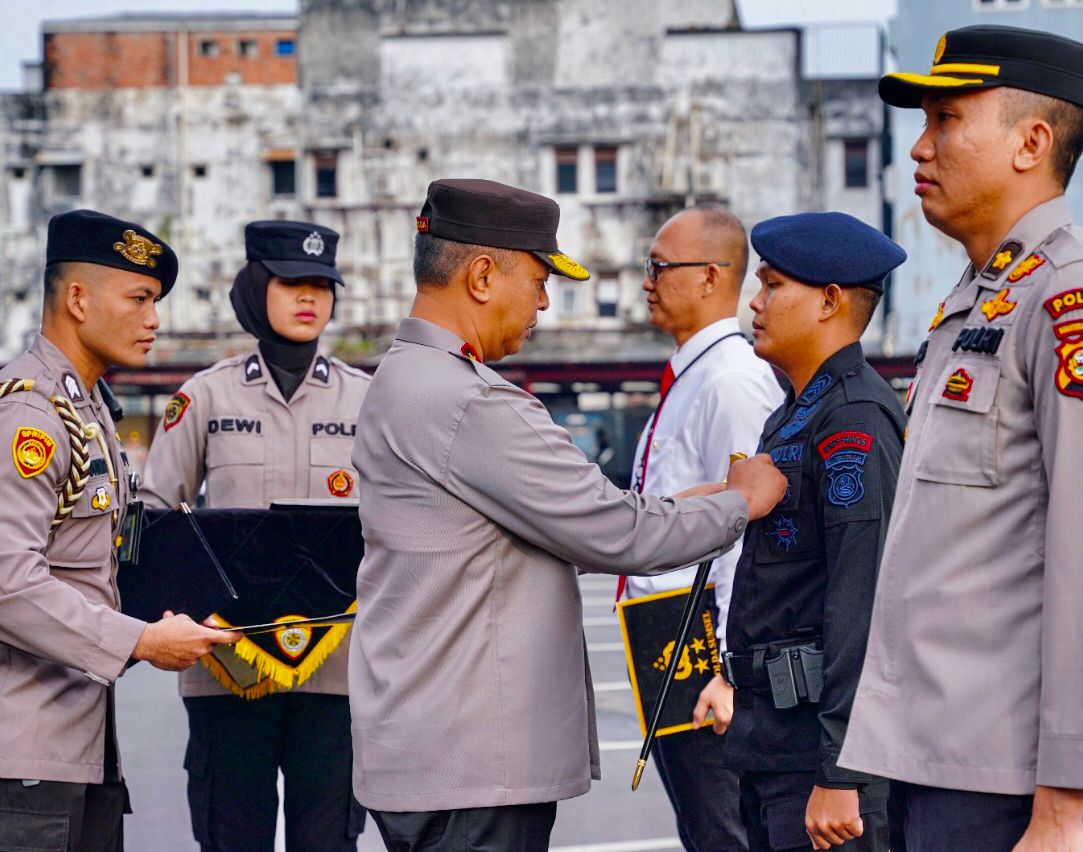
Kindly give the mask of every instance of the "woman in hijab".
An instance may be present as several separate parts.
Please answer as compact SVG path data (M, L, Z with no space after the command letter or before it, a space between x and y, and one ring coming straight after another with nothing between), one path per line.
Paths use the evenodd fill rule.
M170 401L147 458L141 495L149 506L171 508L183 501L192 504L203 487L207 507L268 508L273 501L303 498L355 501L357 475L350 458L359 409L370 379L366 374L319 352L319 336L332 316L341 276L334 264L338 234L330 229L305 222L263 221L245 227L247 263L237 274L229 297L241 326L259 342L252 353L225 359L189 379ZM353 851L365 817L351 793L351 737L347 685L348 628L341 626L325 631L297 669L281 669L252 643L241 657L229 647L181 675L181 692L189 719L189 741L185 760L193 831L204 852L268 852L273 849L278 808L277 775L283 773L287 850Z

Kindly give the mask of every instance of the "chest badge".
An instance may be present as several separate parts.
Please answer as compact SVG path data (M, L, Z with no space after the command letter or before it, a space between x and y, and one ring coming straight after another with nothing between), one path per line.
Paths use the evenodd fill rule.
M337 469L328 476L327 481L328 489L332 496L343 498L347 497L352 493L354 486L354 478L349 472L344 469Z
M969 400L970 394L973 386L974 380L964 368L959 368L950 375L947 380L942 395L943 397L951 400L965 402Z
M18 427L13 440L12 451L15 467L22 478L31 478L38 475L45 470L52 459L56 448L56 441L44 431L29 427Z
M1009 275L1007 279L1008 283L1016 283L1029 275L1045 263L1045 258L1037 254L1032 254L1025 259L1016 266Z
M1010 300L1010 288L1002 288L994 297L983 302L981 307L981 311L989 322L993 322L996 318L1010 314L1016 308L1018 303Z
M928 330L931 332L940 324L944 317L945 305L946 304L943 300L939 305L936 313L931 322Z
M92 508L100 512L106 512L112 505L111 497L107 489L103 486L97 487L91 500L91 504Z
M1060 343L1055 349L1060 359L1055 379L1055 386L1061 394L1083 399L1083 319L1061 323L1053 328Z
M769 533L775 541L776 546L787 552L797 545L798 533L798 529L792 518L786 516L782 516L773 520L773 527Z

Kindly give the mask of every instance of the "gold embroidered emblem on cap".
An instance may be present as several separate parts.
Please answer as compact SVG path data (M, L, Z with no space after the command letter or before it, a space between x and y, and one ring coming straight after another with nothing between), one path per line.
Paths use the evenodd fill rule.
M566 255L561 253L547 255L554 267L560 272L576 280L584 280L588 278L589 274L587 270L575 261Z
M145 266L152 269L156 267L155 256L161 255L163 251L162 246L139 234L129 228L122 235L124 241L114 243L113 248L127 260L132 263L141 266Z
M947 42L946 33L939 38L934 54L933 63L934 65L939 64L946 50Z

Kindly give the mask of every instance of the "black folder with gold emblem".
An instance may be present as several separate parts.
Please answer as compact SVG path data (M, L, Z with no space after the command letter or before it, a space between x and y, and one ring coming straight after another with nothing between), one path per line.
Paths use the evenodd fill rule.
M685 588L622 601L618 605L618 612L636 708L642 734L646 736L646 720L651 717L665 671L669 665L677 665L672 687L657 732L661 736L692 729L692 713L702 688L717 674L722 674L713 608L708 603L714 584L708 584L687 642L679 653L675 652L675 634L691 589Z

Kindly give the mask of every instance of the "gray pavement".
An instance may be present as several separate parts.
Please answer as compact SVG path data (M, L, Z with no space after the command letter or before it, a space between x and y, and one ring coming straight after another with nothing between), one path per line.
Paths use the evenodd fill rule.
M641 741L627 676L616 616L611 610L616 578L587 575L580 580L584 601L584 626L598 703L603 777L586 796L560 803L552 840L552 852L648 852L680 849L672 814L653 765L648 768L638 792L630 792L630 781ZM125 820L127 852L198 852L189 827L183 763L187 724L174 676L139 663L118 682L118 719L124 768L135 813ZM359 852L378 852L384 848L372 823L357 845ZM280 838L277 849L285 849Z

